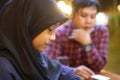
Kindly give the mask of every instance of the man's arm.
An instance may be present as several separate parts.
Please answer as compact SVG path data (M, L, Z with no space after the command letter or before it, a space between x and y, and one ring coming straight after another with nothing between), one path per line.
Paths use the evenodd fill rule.
M108 47L109 35L108 29L105 27L103 31L103 28L100 36L100 38L96 39L100 41L97 41L96 46L93 42L91 46L92 48L92 50L87 52L86 53L84 49L84 51L85 53L81 55L86 56L84 58L85 64L86 62L88 67L89 66L93 71L98 72L102 69L107 62L108 51Z

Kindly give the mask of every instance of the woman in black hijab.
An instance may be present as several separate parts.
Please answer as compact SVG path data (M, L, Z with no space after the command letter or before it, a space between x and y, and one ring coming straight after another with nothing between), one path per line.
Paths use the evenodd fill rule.
M52 0L9 0L5 2L0 11L0 79L3 80L64 80L80 80L80 77L76 75L73 74L73 69L68 67L62 67L61 64L48 58L48 57L43 54L39 54L39 53L33 46L32 41L35 38L47 29L53 24L57 23L57 22L65 20L66 18L59 10L56 5L56 3Z

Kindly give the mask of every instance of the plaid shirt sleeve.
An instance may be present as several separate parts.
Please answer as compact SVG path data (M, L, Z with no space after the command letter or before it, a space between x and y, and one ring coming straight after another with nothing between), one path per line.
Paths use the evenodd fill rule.
M86 65L92 69L93 70L95 71L93 72L99 72L104 66L107 62L108 50L108 45L109 39L108 41L109 37L109 33L107 27L105 27L99 26L101 27L98 31L94 32L96 33L94 34L98 36L99 33L99 39L98 37L96 38L95 38L94 42L98 42L95 44L93 43L92 47L93 47L91 51L89 52L83 53L82 55L84 58L83 59Z

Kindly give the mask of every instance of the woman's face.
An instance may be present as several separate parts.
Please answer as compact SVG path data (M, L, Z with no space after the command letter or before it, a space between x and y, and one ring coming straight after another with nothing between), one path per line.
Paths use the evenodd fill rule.
M55 25L52 26L45 30L33 39L32 43L33 43L34 48L41 52L47 47L50 42L50 41L55 39L55 36L54 31L57 26Z

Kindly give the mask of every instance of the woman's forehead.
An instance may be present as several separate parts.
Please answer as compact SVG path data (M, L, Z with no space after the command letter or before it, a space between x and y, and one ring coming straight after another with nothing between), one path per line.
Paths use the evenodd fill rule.
M58 27L61 23L62 22L57 22L59 23L54 24L49 27L50 30L53 30Z

